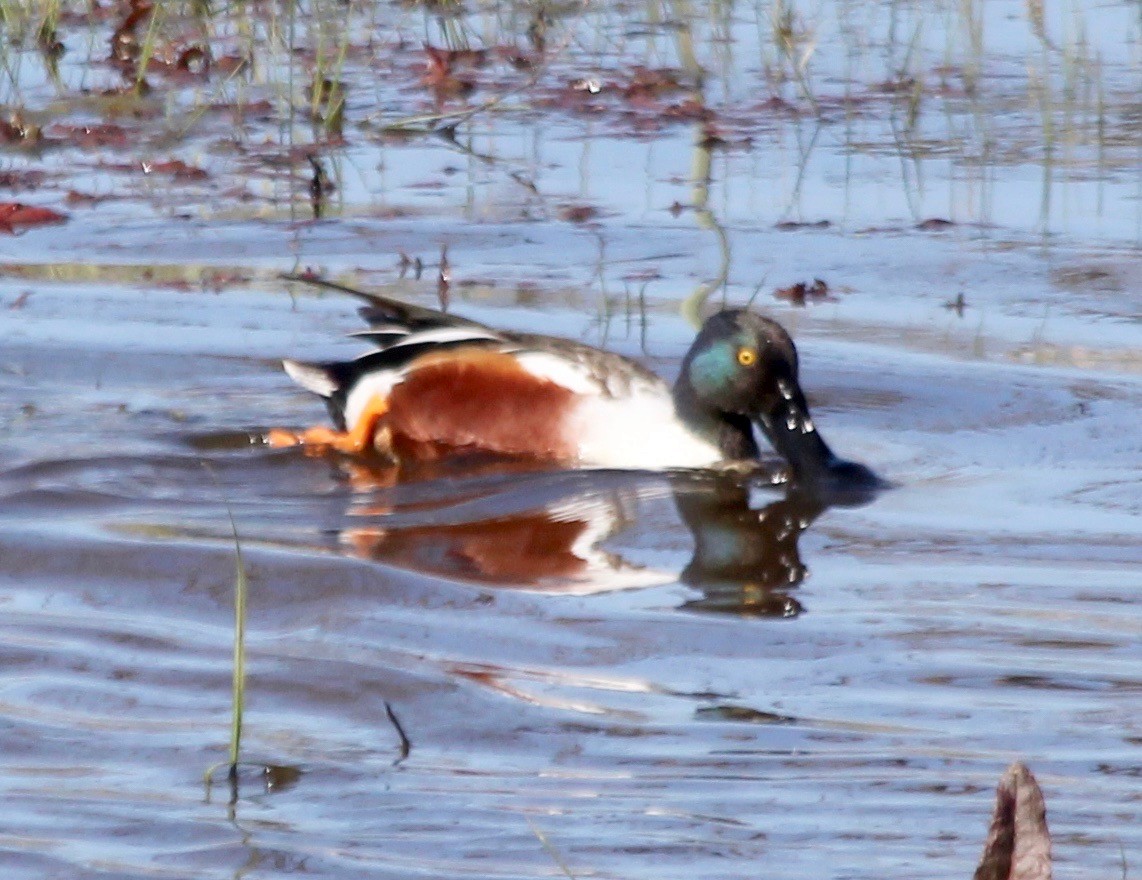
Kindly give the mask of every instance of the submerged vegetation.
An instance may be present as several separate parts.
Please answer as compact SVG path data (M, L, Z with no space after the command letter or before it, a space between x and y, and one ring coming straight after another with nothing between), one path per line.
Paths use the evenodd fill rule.
M1044 9L1044 5L953 0L930 4L805 3L792 0L746 3L406 2L207 3L134 1L103 4L3 0L0 4L0 139L3 188L80 211L115 200L150 195L156 208L209 193L207 212L220 216L279 214L283 204L298 215L370 211L366 191L384 183L367 165L385 166L428 138L519 186L520 218L569 214L567 205L543 203L544 181L522 165L510 137L543 125L586 139L627 136L654 140L681 126L740 167L746 156L793 153L794 178L775 220L802 219L798 195L805 167L826 144L849 157L843 175L860 175L859 157L891 156L908 193L922 192L934 176L963 179L966 192L951 205L959 220L986 224L1007 207L990 203L997 167L1040 169L1039 229L1051 229L1053 190L1061 182L1133 173L1137 162L1137 22L1124 4L1122 34L1096 33L1080 3ZM914 221L924 221L920 200L911 195Z

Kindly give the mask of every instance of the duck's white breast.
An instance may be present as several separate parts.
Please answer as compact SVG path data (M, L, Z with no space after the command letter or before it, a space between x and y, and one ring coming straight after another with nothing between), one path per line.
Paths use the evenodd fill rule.
M569 444L578 448L578 460L583 466L651 470L712 467L724 458L717 446L690 431L677 417L669 386L655 375L625 371L620 381L610 382L605 372L593 370L589 360L571 361L554 353L523 352L516 358L528 372L573 391L578 401L563 422Z
M580 463L588 466L651 470L711 467L724 459L717 446L693 433L678 419L668 388L638 387L631 395L615 398L600 396L584 397L568 419L568 427L578 442Z

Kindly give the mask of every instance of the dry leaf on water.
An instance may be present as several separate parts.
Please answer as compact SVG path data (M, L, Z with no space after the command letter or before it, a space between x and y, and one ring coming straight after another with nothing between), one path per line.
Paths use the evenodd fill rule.
M1016 762L1007 769L999 783L996 804L980 864L975 871L974 880L1051 880L1052 873L1049 835L1046 819L1046 809L1043 794L1031 771L1022 762Z
M67 220L67 215L47 208L29 205L17 202L0 202L0 232L13 233L17 227L26 227L44 224L60 223Z
M774 291L774 298L781 300L786 300L794 305L803 307L808 302L816 302L834 299L830 295L830 289L827 283L819 278L815 278L811 283L799 282L786 288L779 288Z

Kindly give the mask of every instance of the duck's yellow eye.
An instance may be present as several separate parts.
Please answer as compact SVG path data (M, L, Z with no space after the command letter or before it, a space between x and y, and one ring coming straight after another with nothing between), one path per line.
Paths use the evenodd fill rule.
M757 353L755 350L748 348L740 348L737 354L738 363L744 366L751 366L757 362Z

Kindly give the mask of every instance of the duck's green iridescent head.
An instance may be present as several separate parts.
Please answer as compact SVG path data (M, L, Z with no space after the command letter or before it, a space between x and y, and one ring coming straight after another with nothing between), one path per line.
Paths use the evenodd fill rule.
M739 414L754 418L764 406L765 398L778 391L777 380L797 381L797 354L792 340L779 324L747 310L726 310L711 317L702 328L683 364L684 373L698 399L708 406L724 413Z
M724 426L726 431L741 431L742 424L754 423L791 467L795 482L833 490L837 482L874 488L884 484L868 469L836 457L816 430L798 380L798 359L796 349L787 332L776 322L747 310L723 310L707 320L684 360L675 393L676 406L690 409L692 417Z

